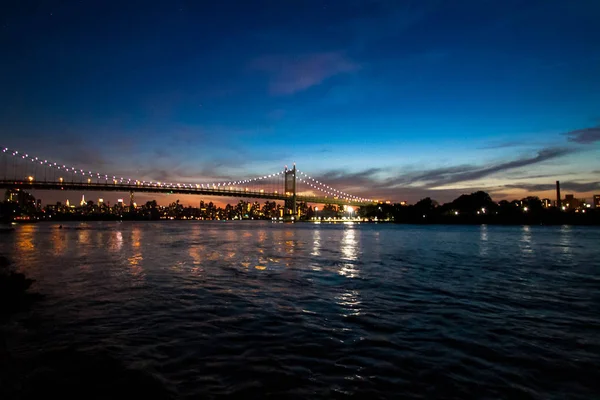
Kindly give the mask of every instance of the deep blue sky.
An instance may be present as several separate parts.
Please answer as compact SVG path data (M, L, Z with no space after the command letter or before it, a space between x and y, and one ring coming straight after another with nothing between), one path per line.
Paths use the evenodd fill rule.
M354 194L414 201L429 194L442 202L477 189L487 190L496 198L547 195L555 179L565 181L566 189L585 196L600 191L600 23L600 4L597 0L409 1L392 0L294 1L129 1L14 1L0 7L0 144L86 168L155 180L206 182L223 177L242 178L281 170L282 165L294 162L302 169Z

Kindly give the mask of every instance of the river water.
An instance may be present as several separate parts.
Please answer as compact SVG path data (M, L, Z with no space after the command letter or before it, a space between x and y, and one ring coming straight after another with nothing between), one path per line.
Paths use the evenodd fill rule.
M46 297L18 316L9 329L7 345L24 391L31 387L75 386L81 378L89 385L111 386L109 373L80 366L94 357L113 360L121 367L148 377L175 398L233 396L247 398L474 398L591 399L600 397L600 228L552 227L449 226L285 224L254 222L132 222L66 223L62 229L52 224L22 225L0 238L0 253L12 259L19 271L36 280L33 289ZM124 383L136 391L136 377ZM90 389L79 398L91 398L96 392Z

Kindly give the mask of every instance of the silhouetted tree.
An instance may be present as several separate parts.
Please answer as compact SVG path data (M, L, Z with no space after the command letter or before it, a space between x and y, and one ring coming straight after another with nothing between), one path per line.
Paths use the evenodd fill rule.
M536 196L529 196L521 200L522 205L528 207L529 210L536 212L536 211L540 211L543 207L542 201Z
M496 207L489 194L483 191L478 191L467 195L461 195L451 203L451 208L460 212L461 213L475 213L484 209L489 210Z

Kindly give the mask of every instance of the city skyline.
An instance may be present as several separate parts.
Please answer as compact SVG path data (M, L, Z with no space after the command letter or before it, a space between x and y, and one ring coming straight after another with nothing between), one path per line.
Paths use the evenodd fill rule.
M429 1L406 3L391 1L355 2L261 2L261 7L240 1L201 3L131 2L124 4L46 3L35 8L13 3L2 18L0 41L10 62L0 64L0 129L3 146L28 150L83 168L156 180L196 183L251 176L296 162L315 177L326 177L330 184L359 195L414 203L425 196L444 202L466 193L485 189L495 200L521 198L530 195L553 198L554 180L561 180L563 192L589 199L600 190L600 125L600 56L597 51L600 29L593 18L600 10L598 2L582 1L575 5L557 1L462 2L458 4ZM64 193L37 193L46 201L64 201ZM197 204L195 197L178 196L184 204ZM86 192L92 199L103 196Z

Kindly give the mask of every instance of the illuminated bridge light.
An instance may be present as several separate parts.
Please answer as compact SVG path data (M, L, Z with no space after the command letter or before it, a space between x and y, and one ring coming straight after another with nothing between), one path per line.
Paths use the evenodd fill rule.
M149 182L129 177L120 177L112 176L113 183L117 185L117 179L119 184L132 184L146 186L161 188L166 187L176 187L188 189L212 188L219 189L221 188L234 191L238 190L236 186L239 185L277 177L282 175L286 175L286 171L290 171L287 166L285 170L260 176L233 181L208 184L176 183L164 183L149 181ZM372 201L372 200L351 194L338 190L298 169L293 177L299 182L306 184L312 189L316 189L324 193L324 195L338 195L340 199L348 201ZM39 157L35 157L25 153L20 153L16 150L11 150L7 147L3 147L3 153L9 152L14 156L20 155L23 159L28 158L28 161L35 162L39 161L41 165L45 165L74 174L80 173L84 175L101 179L103 175L98 172L89 171L86 173L83 169L79 169L74 166L70 167L46 160L41 161ZM272 194L277 194L282 193L278 190L271 189ZM261 193L269 193L262 189L257 188L256 190ZM108 181L109 175L104 174L105 179ZM239 190L250 191L247 187ZM313 193L311 197L318 196Z

